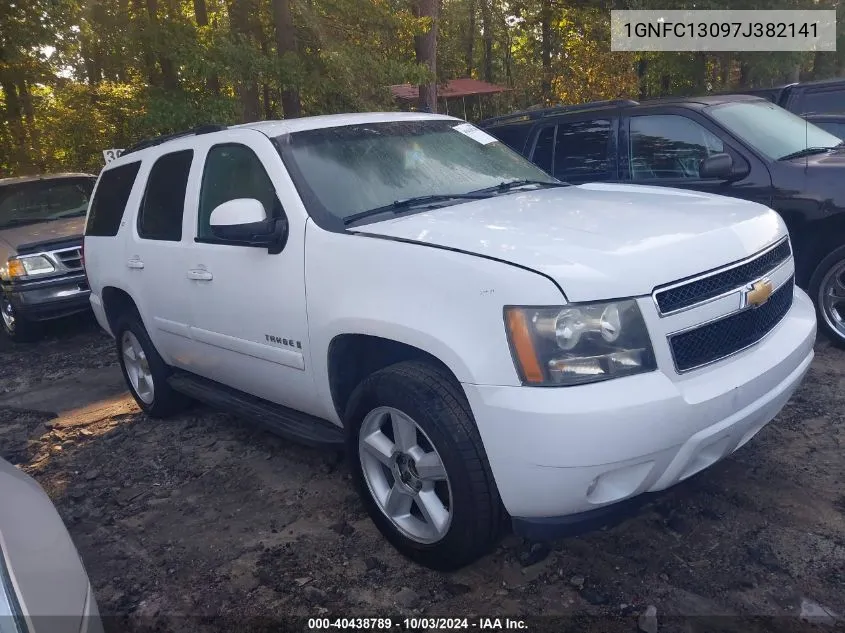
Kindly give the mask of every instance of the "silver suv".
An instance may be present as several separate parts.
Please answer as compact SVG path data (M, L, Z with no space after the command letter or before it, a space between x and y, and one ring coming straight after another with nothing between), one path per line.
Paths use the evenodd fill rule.
M69 173L35 177L0 179L0 324L5 335L14 341L31 341L39 335L41 322L89 310L89 289L83 268L82 237L86 212L96 177L90 174Z

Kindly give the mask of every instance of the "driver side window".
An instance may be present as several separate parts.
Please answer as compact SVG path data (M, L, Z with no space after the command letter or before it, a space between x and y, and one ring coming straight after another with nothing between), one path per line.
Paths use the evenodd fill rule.
M721 140L702 126L689 118L679 115L648 115L630 117L630 164L631 180L638 181L661 179L700 179L699 167L702 160L710 156L724 152L724 146Z
M262 203L267 216L274 215L277 204L277 198L274 186L257 155L247 146L239 144L222 144L211 147L206 158L200 194L197 235L201 239L214 239L210 226L210 217L213 210L225 202L240 198L253 198Z

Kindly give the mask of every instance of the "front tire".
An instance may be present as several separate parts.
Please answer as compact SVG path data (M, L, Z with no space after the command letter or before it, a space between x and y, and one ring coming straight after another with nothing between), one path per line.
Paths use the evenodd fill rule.
M16 343L24 343L36 341L40 336L41 330L38 323L32 322L27 320L16 311L10 299L5 294L0 294L0 327L7 338Z
M171 373L170 369L158 353L137 313L133 312L122 316L118 319L114 330L120 367L130 392L138 405L148 416L155 418L165 418L181 412L190 405L190 399L172 389L167 381Z
M355 391L347 408L348 450L355 484L369 514L384 537L401 553L419 564L441 571L458 569L476 560L491 550L500 535L502 507L480 436L463 393L451 376L431 364L414 361L395 364L370 375Z
M829 254L819 263L810 279L809 292L816 307L819 326L835 346L845 349L845 246L836 249Z

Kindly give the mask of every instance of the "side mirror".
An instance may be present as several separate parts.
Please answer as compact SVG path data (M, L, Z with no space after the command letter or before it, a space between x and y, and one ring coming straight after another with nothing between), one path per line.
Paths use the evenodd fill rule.
M735 165L733 159L729 153L720 153L707 157L700 162L699 169L699 177L705 179L713 179L729 181L739 180L748 174L748 167L745 165Z
M230 200L218 206L212 211L209 222L212 234L219 239L255 246L267 247L272 252L280 252L287 235L287 221L284 217L274 218L268 217L265 209L262 203L256 199L246 198Z

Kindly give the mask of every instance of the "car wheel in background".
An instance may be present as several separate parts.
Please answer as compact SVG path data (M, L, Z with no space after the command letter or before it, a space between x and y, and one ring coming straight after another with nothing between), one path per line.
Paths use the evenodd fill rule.
M190 399L172 389L166 380L172 372L156 350L138 314L133 311L118 318L114 331L120 366L130 392L141 409L152 417L161 418L176 414L188 407L191 403Z
M816 305L819 325L835 346L845 349L845 246L836 249L824 258L817 267L810 280L809 287L810 294Z
M386 539L403 554L418 563L437 570L453 570L469 564L491 550L499 538L503 511L480 436L463 393L451 377L433 365L417 361L394 364L371 375L358 386L350 400L346 418L349 430L348 453L355 483L370 516Z
M6 295L0 294L0 326L7 337L15 342L33 342L39 337L40 331L38 324L25 319L18 314L13 305Z

